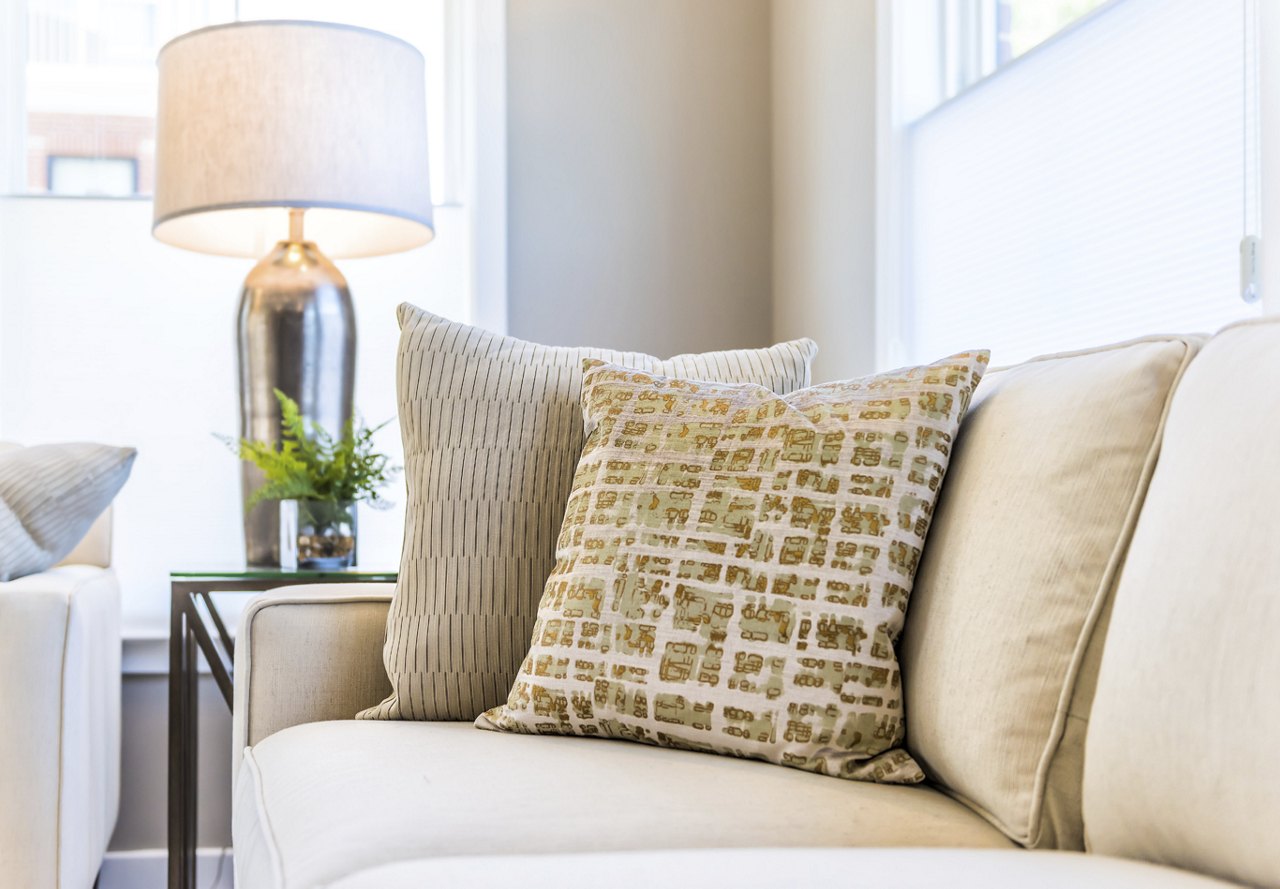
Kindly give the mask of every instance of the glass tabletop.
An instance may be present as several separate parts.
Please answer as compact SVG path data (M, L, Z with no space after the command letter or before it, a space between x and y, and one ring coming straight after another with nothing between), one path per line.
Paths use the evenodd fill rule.
M277 568L224 567L215 569L170 571L170 577L174 580L266 580L266 581L297 578L319 581L392 582L396 581L398 576L397 571L354 569L336 571L284 570Z

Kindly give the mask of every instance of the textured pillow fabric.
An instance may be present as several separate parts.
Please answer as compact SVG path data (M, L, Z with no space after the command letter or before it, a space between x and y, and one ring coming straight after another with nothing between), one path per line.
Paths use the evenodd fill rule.
M588 372L582 400L589 430L558 542L556 567L542 597L529 651L506 704L481 716L479 727L533 733L561 733L617 738L764 760L828 775L898 783L923 781L922 771L899 746L903 738L901 685L895 652L916 568L959 425L987 362L987 352L959 354L934 364L777 395L758 386L717 384L666 378L607 364Z
M7 581L46 570L70 553L127 480L137 451L133 449L86 443L40 445L7 449L0 453L0 581Z
M1199 339L1164 336L1046 357L988 372L976 394L957 445L918 575L900 650L910 725L907 747L933 780L1024 846L1083 849L1081 790L1084 742L1107 622L1111 590L1160 448L1165 413L1183 372L1198 349Z
M527 646L541 592L555 563L555 542L584 438L580 398L584 358L598 358L653 372L726 382L753 382L782 394L807 385L816 345L804 339L767 348L679 356L663 361L648 355L597 349L541 346L457 323L406 304L398 309L402 332L398 358L399 417L403 436L408 494L400 577L389 614L384 660L394 693L381 704L359 714L360 718L469 720L505 700Z

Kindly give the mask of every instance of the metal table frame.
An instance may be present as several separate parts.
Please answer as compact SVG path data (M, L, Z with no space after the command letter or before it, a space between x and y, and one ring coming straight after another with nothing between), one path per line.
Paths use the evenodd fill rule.
M198 711L199 656L202 652L229 711L234 709L234 640L213 599L212 593L257 593L281 587L318 583L395 582L395 572L286 572L249 570L237 572L171 575L168 762L168 889L196 889L196 867L198 776Z

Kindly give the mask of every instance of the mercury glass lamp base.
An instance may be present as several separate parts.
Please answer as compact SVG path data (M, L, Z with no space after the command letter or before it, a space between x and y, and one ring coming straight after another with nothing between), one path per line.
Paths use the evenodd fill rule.
M355 314L345 278L311 241L293 239L281 242L250 272L245 282L238 313L237 334L242 438L275 443L281 439L281 413L274 390L278 389L298 403L303 419L339 436L352 417L356 339ZM277 567L281 564L279 503L265 500L244 515L244 534L247 565L254 567ZM245 502L264 481L261 471L249 463L242 464L242 495Z

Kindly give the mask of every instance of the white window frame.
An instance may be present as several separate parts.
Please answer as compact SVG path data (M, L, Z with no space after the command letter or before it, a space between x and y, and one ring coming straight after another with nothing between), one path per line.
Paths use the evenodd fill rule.
M906 317L908 285L904 224L905 169L901 159L905 144L905 126L902 120L902 78L895 70L901 59L902 29L892 0L877 0L876 21L876 152L875 303L875 358L877 371L905 364L905 337L909 330Z
M1280 146L1280 20L1280 7L1271 2L1259 2L1257 8L1257 49L1259 65L1257 106L1258 122L1258 154L1257 163L1259 203L1258 222L1260 241L1260 289L1263 315L1280 315L1280 236L1268 238L1266 232L1280 232L1280 194L1276 186L1280 181L1280 159L1267 150L1267 146Z
M15 192L17 184L25 181L26 114L25 109L26 81L26 3L22 0L10 0L0 5L0 101L0 138L4 139L0 147L0 194L7 195Z
M461 57L462 76L449 79L463 93L459 100L464 112L455 131L458 141L455 169L463 183L464 199L470 206L472 256L470 275L471 324L503 334L508 328L507 271L507 143L506 0L446 0L446 29L461 44L456 51ZM464 20L461 28L449 27L452 16Z

